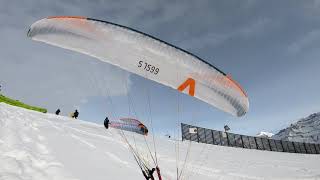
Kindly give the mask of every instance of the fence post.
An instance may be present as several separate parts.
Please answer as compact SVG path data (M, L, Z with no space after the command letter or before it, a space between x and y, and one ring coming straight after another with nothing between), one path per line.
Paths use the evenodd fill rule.
M272 150L272 148L268 137L267 139L270 149L271 152Z
M303 145L306 151L306 154L308 154L308 151L304 142L303 141Z
M182 141L184 141L184 137L185 135L183 129L183 123L181 123L181 131L182 137Z
M246 148L244 146L243 138L241 134L240 137L242 144L242 148ZM250 145L249 144L249 146L250 146Z
M204 128L204 131L205 141L207 145L208 143L206 136L206 128Z
M256 137L254 137L254 141L256 145L256 149L260 150L259 149L258 144L257 145Z
M291 142L292 145L294 149L295 153L298 153L294 144L294 142Z
M285 152L285 150L282 143L282 140L280 140L280 144L282 148L283 152Z
M213 144L215 144L215 140L213 130L209 130L211 131Z
M286 149L285 150L282 142L284 141L280 140L280 143L283 150L283 152L287 152ZM288 149L289 149L289 147L287 147ZM289 150L288 150L288 151L289 151Z
M230 146L229 136L227 132L223 132L226 134L227 140L227 145Z
M197 126L196 129L197 127L197 134L198 144L200 142L199 133L198 134L199 130Z

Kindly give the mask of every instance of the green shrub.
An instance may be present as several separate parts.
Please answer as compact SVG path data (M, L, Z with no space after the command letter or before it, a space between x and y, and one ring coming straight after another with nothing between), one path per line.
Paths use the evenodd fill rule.
M14 100L4 96L0 94L0 102L3 102L7 104L15 106L20 107L27 109L36 111L44 113L47 113L47 109L42 108L34 106L31 106L23 103L18 100Z

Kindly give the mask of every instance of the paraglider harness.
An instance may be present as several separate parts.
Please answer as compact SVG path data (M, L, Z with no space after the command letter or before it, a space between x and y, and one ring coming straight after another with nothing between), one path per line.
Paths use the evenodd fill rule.
M154 171L157 171L157 175L159 180L162 180L161 173L160 175L160 170L158 166L155 167L157 168L148 169L145 171L141 169L142 171L143 176L147 179L145 180L155 180L154 176L153 175Z
M120 135L121 135L128 146L134 158L142 173L146 180L155 180L153 174L155 170L157 172L158 180L162 180L162 178L160 173L160 169L156 160L152 157L156 167L151 169L150 170L149 166L139 154L128 141L124 134L122 130L120 130ZM138 126L145 136L148 134L148 129L141 123L139 123ZM108 129L110 123L108 118L106 118L104 122L104 126ZM150 154L151 154L149 147L148 147Z
M139 129L140 127L140 131L143 135L147 136L148 134L148 130L146 126L141 123L139 124L138 125Z
M146 180L155 180L154 176L153 175L153 174L155 170L157 171L157 175L159 180L162 180L162 177L160 173L160 169L157 164L156 167L151 169L147 167L147 165L141 161L141 160L134 151L133 153L133 156L139 167L142 173Z

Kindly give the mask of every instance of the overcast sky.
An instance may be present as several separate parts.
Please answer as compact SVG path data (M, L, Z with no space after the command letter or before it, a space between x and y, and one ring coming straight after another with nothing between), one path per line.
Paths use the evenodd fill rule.
M0 82L4 94L27 103L44 107L53 112L59 107L66 116L76 108L80 110L80 118L101 124L106 115L115 118L128 116L139 118L147 124L152 119L156 130L162 133L170 132L176 124L177 120L216 129L222 129L224 124L228 124L234 132L253 135L260 131L276 132L300 118L320 110L320 0L301 1L297 0L270 1L241 0L218 1L212 0L204 1L142 0L138 1L128 0L109 1L105 0L31 0L27 1L9 0L0 0ZM247 92L250 102L250 111L245 117L238 119L186 95L180 95L175 91L84 55L30 40L26 35L29 26L34 22L44 17L58 15L80 15L109 21L134 28L192 52L226 72L232 74L233 78L239 82ZM178 114L178 103L180 110Z

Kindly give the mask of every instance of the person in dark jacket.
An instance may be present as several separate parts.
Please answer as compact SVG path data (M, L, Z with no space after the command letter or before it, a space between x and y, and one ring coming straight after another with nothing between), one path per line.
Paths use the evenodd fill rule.
M104 121L104 125L107 130L109 128L109 124L110 122L107 116Z
M79 114L79 113L76 109L75 112L74 112L72 117L76 119L78 118Z
M57 115L59 115L60 111L61 113L60 109L57 109L55 113Z
M225 125L224 128L225 132L228 132L230 129L228 125Z

